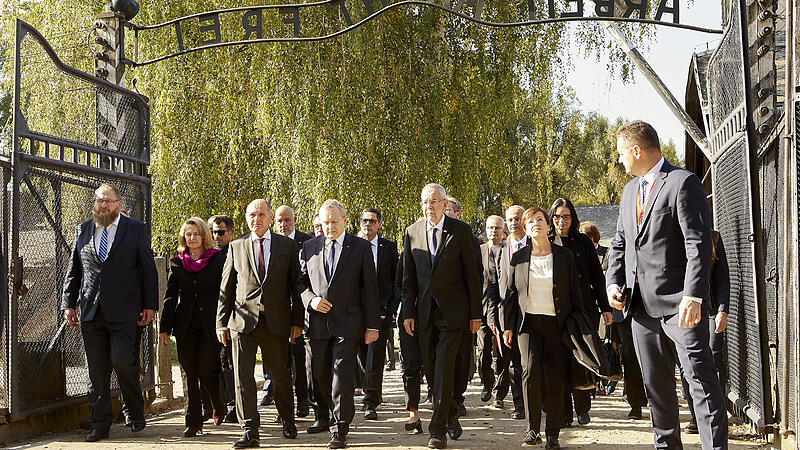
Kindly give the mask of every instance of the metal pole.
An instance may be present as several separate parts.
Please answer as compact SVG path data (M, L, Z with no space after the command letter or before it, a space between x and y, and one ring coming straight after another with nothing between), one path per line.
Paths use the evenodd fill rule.
M708 160L712 161L709 141L700 129L678 101L672 94L657 74L634 45L630 41L620 30L615 22L607 22L605 21L601 23L608 33L623 49L628 57L632 60L634 64L650 83L678 120L692 139L700 149ZM593 10L595 6L594 0L587 0L586 2Z
M20 20L16 18L15 25L14 94L13 111L13 128L11 158L11 182L12 186L11 203L11 246L9 267L12 280L10 285L11 293L8 308L8 324L6 338L8 347L6 384L8 396L8 405L12 418L21 410L22 400L19 394L22 382L18 379L19 373L18 352L19 352L17 316L19 296L18 286L22 284L22 268L18 250L19 244L20 184L24 170L19 154L20 144L20 133L22 129L22 113L20 108L21 76L21 43L26 33L21 26Z

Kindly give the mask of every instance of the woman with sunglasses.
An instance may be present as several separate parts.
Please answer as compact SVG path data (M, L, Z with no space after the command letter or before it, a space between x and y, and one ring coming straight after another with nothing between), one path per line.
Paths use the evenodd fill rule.
M176 338L178 360L186 375L187 404L185 410L185 426L184 437L193 437L202 432L203 423L200 381L210 395L213 409L212 415L215 425L222 425L226 412L226 407L219 394L220 350L216 335L216 314L223 267L225 259L216 246L206 221L196 217L186 219L180 230L177 256L170 259L166 295L160 322L159 344L168 347L170 333Z
M516 333L521 356L522 370L523 401L529 425L522 446L533 446L542 443L540 431L542 408L542 392L546 411L561 411L564 399L565 381L569 368L570 351L562 341L562 331L568 316L576 309L582 309L582 302L575 262L572 252L549 242L550 218L542 208L532 207L523 214L522 222L531 243L513 254L510 264L508 285L509 290L504 302L500 306L500 318L504 344L510 349ZM547 414L545 427L546 441L545 448L560 449L558 438L561 426L561 414Z

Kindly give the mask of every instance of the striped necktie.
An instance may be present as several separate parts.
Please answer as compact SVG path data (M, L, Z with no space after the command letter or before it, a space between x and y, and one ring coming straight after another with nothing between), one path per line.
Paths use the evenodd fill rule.
M106 226L102 231L101 235L98 252L98 256L101 263L104 262L107 256L108 246L108 229Z

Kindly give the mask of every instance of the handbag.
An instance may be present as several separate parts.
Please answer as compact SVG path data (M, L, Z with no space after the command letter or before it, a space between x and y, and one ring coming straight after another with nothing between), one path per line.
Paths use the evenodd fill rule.
M621 381L623 378L623 370L620 351L616 348L615 348L609 336L609 331L612 325L610 326L606 326L603 341L602 350L605 355L604 362L599 369L600 375L605 379L609 381Z

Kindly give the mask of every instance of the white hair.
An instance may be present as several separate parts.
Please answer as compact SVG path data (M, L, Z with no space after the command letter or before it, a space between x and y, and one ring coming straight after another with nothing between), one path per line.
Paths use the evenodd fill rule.
M493 221L499 221L501 227L504 225L505 221L501 216L497 215L491 215L487 217L486 222L488 225L488 222Z
M430 183L426 185L425 185L422 190L421 192L424 193L427 191L433 190L438 191L441 196L443 199L447 199L447 195L446 191L444 187L438 184L434 183Z
M347 217L347 212L345 206L337 200L333 199L329 199L324 201L319 210L321 216L323 210L333 210L333 209L337 210L341 213L342 217Z

